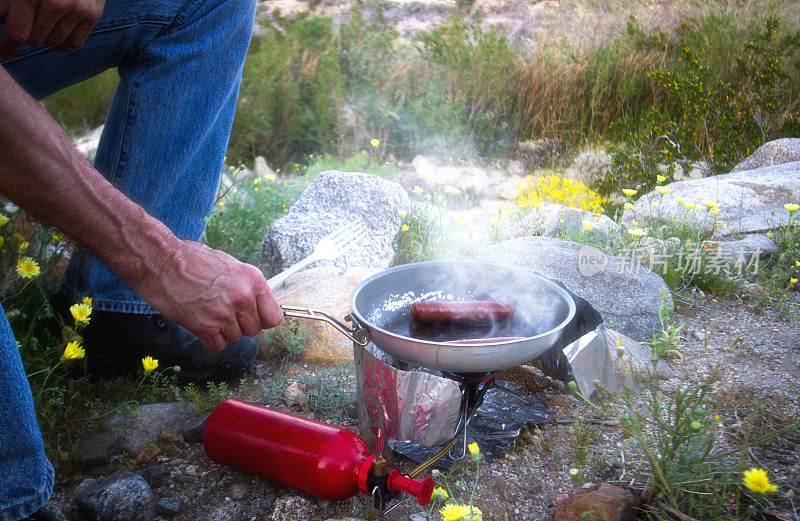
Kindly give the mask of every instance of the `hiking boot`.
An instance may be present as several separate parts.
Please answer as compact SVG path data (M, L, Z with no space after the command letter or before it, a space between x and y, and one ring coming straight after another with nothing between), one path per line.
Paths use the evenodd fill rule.
M210 381L227 381L240 377L253 363L258 351L258 337L243 337L239 342L229 343L221 352L213 352L204 347L198 338L182 327L167 320L159 314L134 314L96 310L92 311L89 324L78 333L83 337L88 372L92 377L105 378L128 374L135 374L143 369L142 358L149 356L157 360L160 368L179 366L181 371L175 373L179 383L202 383ZM60 296L54 304L56 311L71 320L68 299Z

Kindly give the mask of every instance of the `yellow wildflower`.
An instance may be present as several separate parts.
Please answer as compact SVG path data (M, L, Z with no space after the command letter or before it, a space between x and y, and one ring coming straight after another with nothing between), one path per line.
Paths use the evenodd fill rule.
M752 468L743 472L743 482L746 487L752 491L761 494L777 491L777 487L770 482L767 473L764 469L756 468Z
M28 249L30 245L28 241L23 241L19 246L19 252L23 252L27 250Z
M263 177L268 181L269 181L273 182L276 181L277 177L273 174L267 174Z
M795 265L798 267L800 267L800 261L795 261Z
M379 144L380 146L380 142L378 139L374 138L370 141L371 146L374 148L378 148Z
M19 276L30 279L40 274L40 270L39 266L34 260L29 257L23 257L18 260L16 270Z
M402 209L400 209L398 210L398 214L401 218L405 218L407 215L407 211Z
M82 299L82 303L87 306L91 307L92 305L92 298L90 297L85 297Z
M644 236L647 233L641 228L634 228L628 230L628 233L633 236L638 237Z
M628 197L632 197L632 196L637 194L639 190L624 188L626 189L622 189L622 192Z
M421 194L424 192L423 188L420 187L415 185L413 188L413 193L417 194Z
M662 175L657 175L657 179L656 177L658 183L664 182L666 179L666 177Z
M90 315L92 310L91 306L84 303L81 303L72 305L69 309L71 314L77 323L89 324L90 319Z
M792 214L798 210L799 208L800 210L800 205L795 203L788 203L783 206Z
M0 214L0 228L9 222L9 218L6 216L2 214Z
M458 521L463 519L467 515L469 511L469 507L466 505L451 504L444 505L440 511L443 521Z
M150 356L142 358L142 364L146 375L151 373L153 371L158 367L158 360L154 359Z
M624 203L624 209L629 210L634 208L633 204L629 203L631 202L628 202Z
M672 191L671 190L671 189L667 187L659 186L657 186L656 189L660 194L664 195Z
M581 222L585 231L589 231L595 227L596 225L597 224L586 220L585 220Z
M790 285L793 285L797 283L798 281L798 279L796 278L790 278Z
M403 232L404 231L408 231L409 229L409 225L407 224L403 224L401 228Z
M496 217L494 217L490 219L490 223L492 227L497 227L499 224L499 219Z
M85 351L78 341L72 341L68 343L62 356L62 358L68 360L85 358Z
M703 202L706 206L708 209L717 208L719 207L719 203L715 201L709 200L704 200Z
M449 498L449 496L448 492L444 489L440 487L436 487L433 491L431 497L431 499L435 501L440 500L444 500Z
M461 193L459 189L453 186L446 186L444 190L446 194L457 195Z
M480 455L480 451L479 446L477 442L474 442L470 444L469 443L468 448L472 456L478 456Z

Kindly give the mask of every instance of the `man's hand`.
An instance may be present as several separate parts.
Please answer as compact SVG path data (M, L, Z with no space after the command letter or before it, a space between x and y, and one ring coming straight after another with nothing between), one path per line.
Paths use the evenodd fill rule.
M134 281L131 285L142 297L168 319L181 325L199 338L206 348L216 351L222 350L228 342L237 342L243 335L255 336L263 329L275 327L283 320L282 310L272 294L262 273L254 266L243 263L224 253L192 241L180 241L170 255L162 256L164 262L158 266L153 266L152 273L140 282Z
M45 43L57 51L68 52L76 49L83 44L102 13L105 0L0 0L0 22L6 22L0 39L0 56L5 59L11 59L17 56L22 45L38 46Z

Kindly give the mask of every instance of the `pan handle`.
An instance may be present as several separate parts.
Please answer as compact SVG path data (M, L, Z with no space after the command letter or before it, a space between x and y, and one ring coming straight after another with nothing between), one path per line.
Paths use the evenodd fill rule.
M352 341L362 347L366 346L370 341L368 331L364 325L351 314L347 316L345 320L353 323L352 329L329 314L322 311L311 308L293 306L281 305L282 310L285 317L317 320L329 323Z

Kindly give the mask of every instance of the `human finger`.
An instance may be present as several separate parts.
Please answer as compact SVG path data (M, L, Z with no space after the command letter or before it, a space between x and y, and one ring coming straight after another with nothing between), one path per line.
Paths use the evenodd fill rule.
M34 22L37 4L36 0L19 0L8 4L7 9L5 25L0 41L0 56L6 59L12 59L16 57L23 44L27 42Z
M262 329L267 329L275 327L282 322L284 318L283 311L272 293L265 283L265 287L260 289L256 294L256 301Z
M258 312L256 301L253 298L251 305L248 309L237 312L237 318L239 326L244 335L252 337L252 336L256 336L262 331L261 321Z
M210 336L200 338L201 342L203 346L211 351L217 352L221 351L225 348L227 344L225 339L221 333L217 333Z
M63 52L69 52L82 46L88 37L93 27L95 22L84 21L78 24L75 28L64 40L60 45L54 48L56 51Z
M70 11L67 15L60 19L47 36L43 42L54 49L58 49L72 33L82 21L82 15L76 11Z
M68 13L71 6L71 2L65 2L41 1L38 5L30 34L28 38L27 43L32 46L36 46L41 45L48 36L59 21Z
M239 341L243 337L243 333L238 321L234 317L233 319L223 324L221 328L221 333L224 339L229 343L234 343Z

